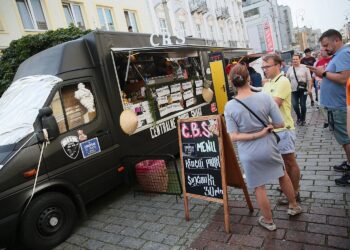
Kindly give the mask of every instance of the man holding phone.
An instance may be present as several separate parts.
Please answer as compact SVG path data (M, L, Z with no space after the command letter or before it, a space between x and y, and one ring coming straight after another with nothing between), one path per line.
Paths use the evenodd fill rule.
M346 172L350 171L350 139L347 130L347 120L346 116L347 112L346 95L346 82L350 75L350 46L343 44L341 33L333 29L329 29L321 35L320 40L321 45L328 54L333 56L326 68L307 67L319 77L322 77L320 97L321 104L328 112L330 127L334 129L334 134L338 143L341 144L346 154L347 160L337 166L333 166L333 170L340 172ZM350 185L350 177L349 173L345 173L341 178L335 180L336 184L341 185Z

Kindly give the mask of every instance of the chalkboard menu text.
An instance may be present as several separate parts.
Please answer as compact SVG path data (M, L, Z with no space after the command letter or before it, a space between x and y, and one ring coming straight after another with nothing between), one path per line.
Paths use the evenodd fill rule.
M217 119L208 119L210 120L182 122L181 124L182 154L182 158L184 166L184 170L186 187L187 192L200 195L222 199L223 195L221 177L221 165L220 161L218 137L219 133Z

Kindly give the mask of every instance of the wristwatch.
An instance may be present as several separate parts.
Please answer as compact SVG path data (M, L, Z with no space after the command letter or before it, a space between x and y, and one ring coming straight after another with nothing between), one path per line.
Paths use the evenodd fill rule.
M325 71L322 73L322 77L327 77L327 71Z

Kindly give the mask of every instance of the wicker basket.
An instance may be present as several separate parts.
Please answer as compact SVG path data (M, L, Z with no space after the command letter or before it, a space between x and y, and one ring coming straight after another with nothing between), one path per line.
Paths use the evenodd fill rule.
M138 163L135 168L136 170L136 174L137 180L143 190L147 191L156 192L166 192L168 187L168 175L166 165L164 160L146 160Z

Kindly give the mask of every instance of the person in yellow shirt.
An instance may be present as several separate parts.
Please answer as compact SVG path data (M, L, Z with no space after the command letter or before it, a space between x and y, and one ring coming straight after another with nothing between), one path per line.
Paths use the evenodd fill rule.
M263 59L262 70L264 71L266 78L271 79L265 83L263 87L263 92L271 95L279 107L281 113L286 127L274 130L280 136L280 141L278 144L278 149L282 156L288 174L292 182L297 200L300 202L299 190L300 174L300 169L296 161L295 150L295 138L296 140L295 132L294 121L291 115L291 83L280 71L282 60L277 54L268 54ZM288 200L284 198L279 200L279 204L288 204Z

